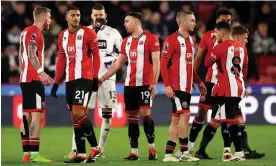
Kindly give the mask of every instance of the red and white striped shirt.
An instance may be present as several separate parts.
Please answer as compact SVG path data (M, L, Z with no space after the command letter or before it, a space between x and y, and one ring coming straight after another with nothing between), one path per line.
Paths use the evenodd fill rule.
M213 49L218 43L215 37L213 36L212 38L212 34L216 31L214 30L213 30L206 32L202 37L199 46L199 47L205 51L207 51L207 53L205 57L206 58L210 55ZM217 81L218 73L217 66L218 65L214 64L213 65L207 68L207 72L205 80L205 82L210 82L215 84Z
M195 73L199 84L200 79L199 78L193 69L193 63L195 51L194 48L194 42L191 36L190 36L186 38L178 32L175 32L166 39L163 44L161 63L161 73L165 87L167 86L171 86L173 90L177 90L184 91L184 92L191 93L192 89L193 77ZM169 62L170 63L172 64L168 66Z
M125 86L136 86L151 85L153 81L153 66L151 60L151 52L160 51L160 45L157 36L148 32L143 32L138 38L134 38L130 36L124 39L121 46L121 54L127 55L128 59L127 74L125 82Z
M81 27L75 31L77 32L72 33L67 29L61 32L59 36L58 41L59 56L56 68L56 73L55 82L58 83L61 81L64 71L65 66L66 68L66 82L72 81L77 79L84 78L92 80L96 76L97 78L100 64L99 55L98 42L96 33L92 30L84 26L79 26ZM91 61L93 57L93 62Z
M244 81L245 69L248 63L248 56L246 47L237 41L228 40L221 43L214 47L212 52L205 61L205 66L211 66L215 61L218 66L218 81L213 89L212 96L216 96L235 97L243 98L245 93L245 86Z
M44 41L43 36L39 28L33 25L24 29L20 36L20 41L19 58L19 62L21 65L21 69L20 82L31 82L34 80L40 81L38 74L36 70L33 66L30 60L28 52L28 45L35 45L37 46L37 50L36 54L40 63L42 68L44 69Z

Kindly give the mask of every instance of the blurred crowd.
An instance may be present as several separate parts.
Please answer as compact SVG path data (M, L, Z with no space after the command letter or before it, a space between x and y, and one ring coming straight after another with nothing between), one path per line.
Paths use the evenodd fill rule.
M249 29L250 35L248 46L249 54L249 69L248 80L255 80L256 83L259 79L259 73L257 59L264 56L273 56L276 61L276 21L275 17L276 11L276 2L249 2L245 1L227 2L192 2L142 1L144 2L134 1L130 2L124 1L106 1L101 3L105 6L108 17L108 25L115 28L121 33L122 37L128 36L124 28L124 15L130 11L140 11L144 16L143 28L155 34L159 37L161 43L169 35L177 30L177 25L175 19L176 13L181 10L190 10L194 12L197 20L197 25L193 36L198 45L202 36L207 31L213 29L215 22L215 16L216 10L222 7L228 8L232 13L232 24L235 25L241 24L245 26ZM19 77L18 55L19 37L23 29L33 23L32 14L33 8L39 5L47 7L52 10L52 23L49 32L44 32L45 46L45 70L53 78L55 74L55 65L57 58L57 37L60 31L68 27L65 16L68 5L74 5L79 7L81 12L81 25L91 25L91 18L90 18L92 6L100 1L71 1L51 2L47 1L35 2L31 1L25 2L7 1L5 2L1 1L1 42L1 60L2 68L1 72L2 76L1 83L18 83ZM125 73L126 68L124 66L120 71L117 77L117 81L124 81ZM202 66L199 74L203 79L206 71Z

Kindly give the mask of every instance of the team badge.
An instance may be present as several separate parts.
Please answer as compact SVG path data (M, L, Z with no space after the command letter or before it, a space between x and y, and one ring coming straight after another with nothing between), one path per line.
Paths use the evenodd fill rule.
M144 41L140 41L139 44L139 45L143 45L144 43Z
M183 102L182 105L183 108L188 108L188 103L187 102Z
M79 34L77 37L77 40L81 40L82 38L81 34L80 36Z
M204 96L200 96L200 101L205 101L206 99L206 97Z
M31 39L36 39L37 37L35 33L32 33L31 37L33 38Z

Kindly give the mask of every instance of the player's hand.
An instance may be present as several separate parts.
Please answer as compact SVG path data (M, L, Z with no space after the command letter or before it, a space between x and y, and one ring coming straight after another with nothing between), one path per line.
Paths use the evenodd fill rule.
M99 87L98 78L93 78L92 83L92 91L97 92Z
M103 84L104 80L102 77L98 80L98 87L99 87Z
M167 86L166 88L165 86L165 92L166 96L170 98L174 98L175 96L173 89L172 90L171 86Z
M47 75L44 71L38 74L38 75L40 79L44 85L49 86L51 83L51 79L49 75Z
M157 85L154 84L150 85L149 90L151 91L151 95L152 101L155 97L156 91L156 86Z
M95 27L94 28L96 32L97 33L106 22L107 21L103 18L96 18L95 23Z
M198 83L198 87L202 96L206 96L207 92L207 90L203 82L202 81L199 85Z
M54 84L51 90L51 96L55 98L57 98L56 92L57 92L59 85L60 84L55 83Z
M248 90L245 90L245 94L244 96L246 99L249 95L247 91Z

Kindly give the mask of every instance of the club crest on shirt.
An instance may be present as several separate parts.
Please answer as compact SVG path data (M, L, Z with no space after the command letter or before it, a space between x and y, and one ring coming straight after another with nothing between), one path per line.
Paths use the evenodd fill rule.
M79 34L77 37L77 40L81 40L82 38L81 34L80 36Z
M139 44L139 45L143 45L144 43L144 41L140 41Z

